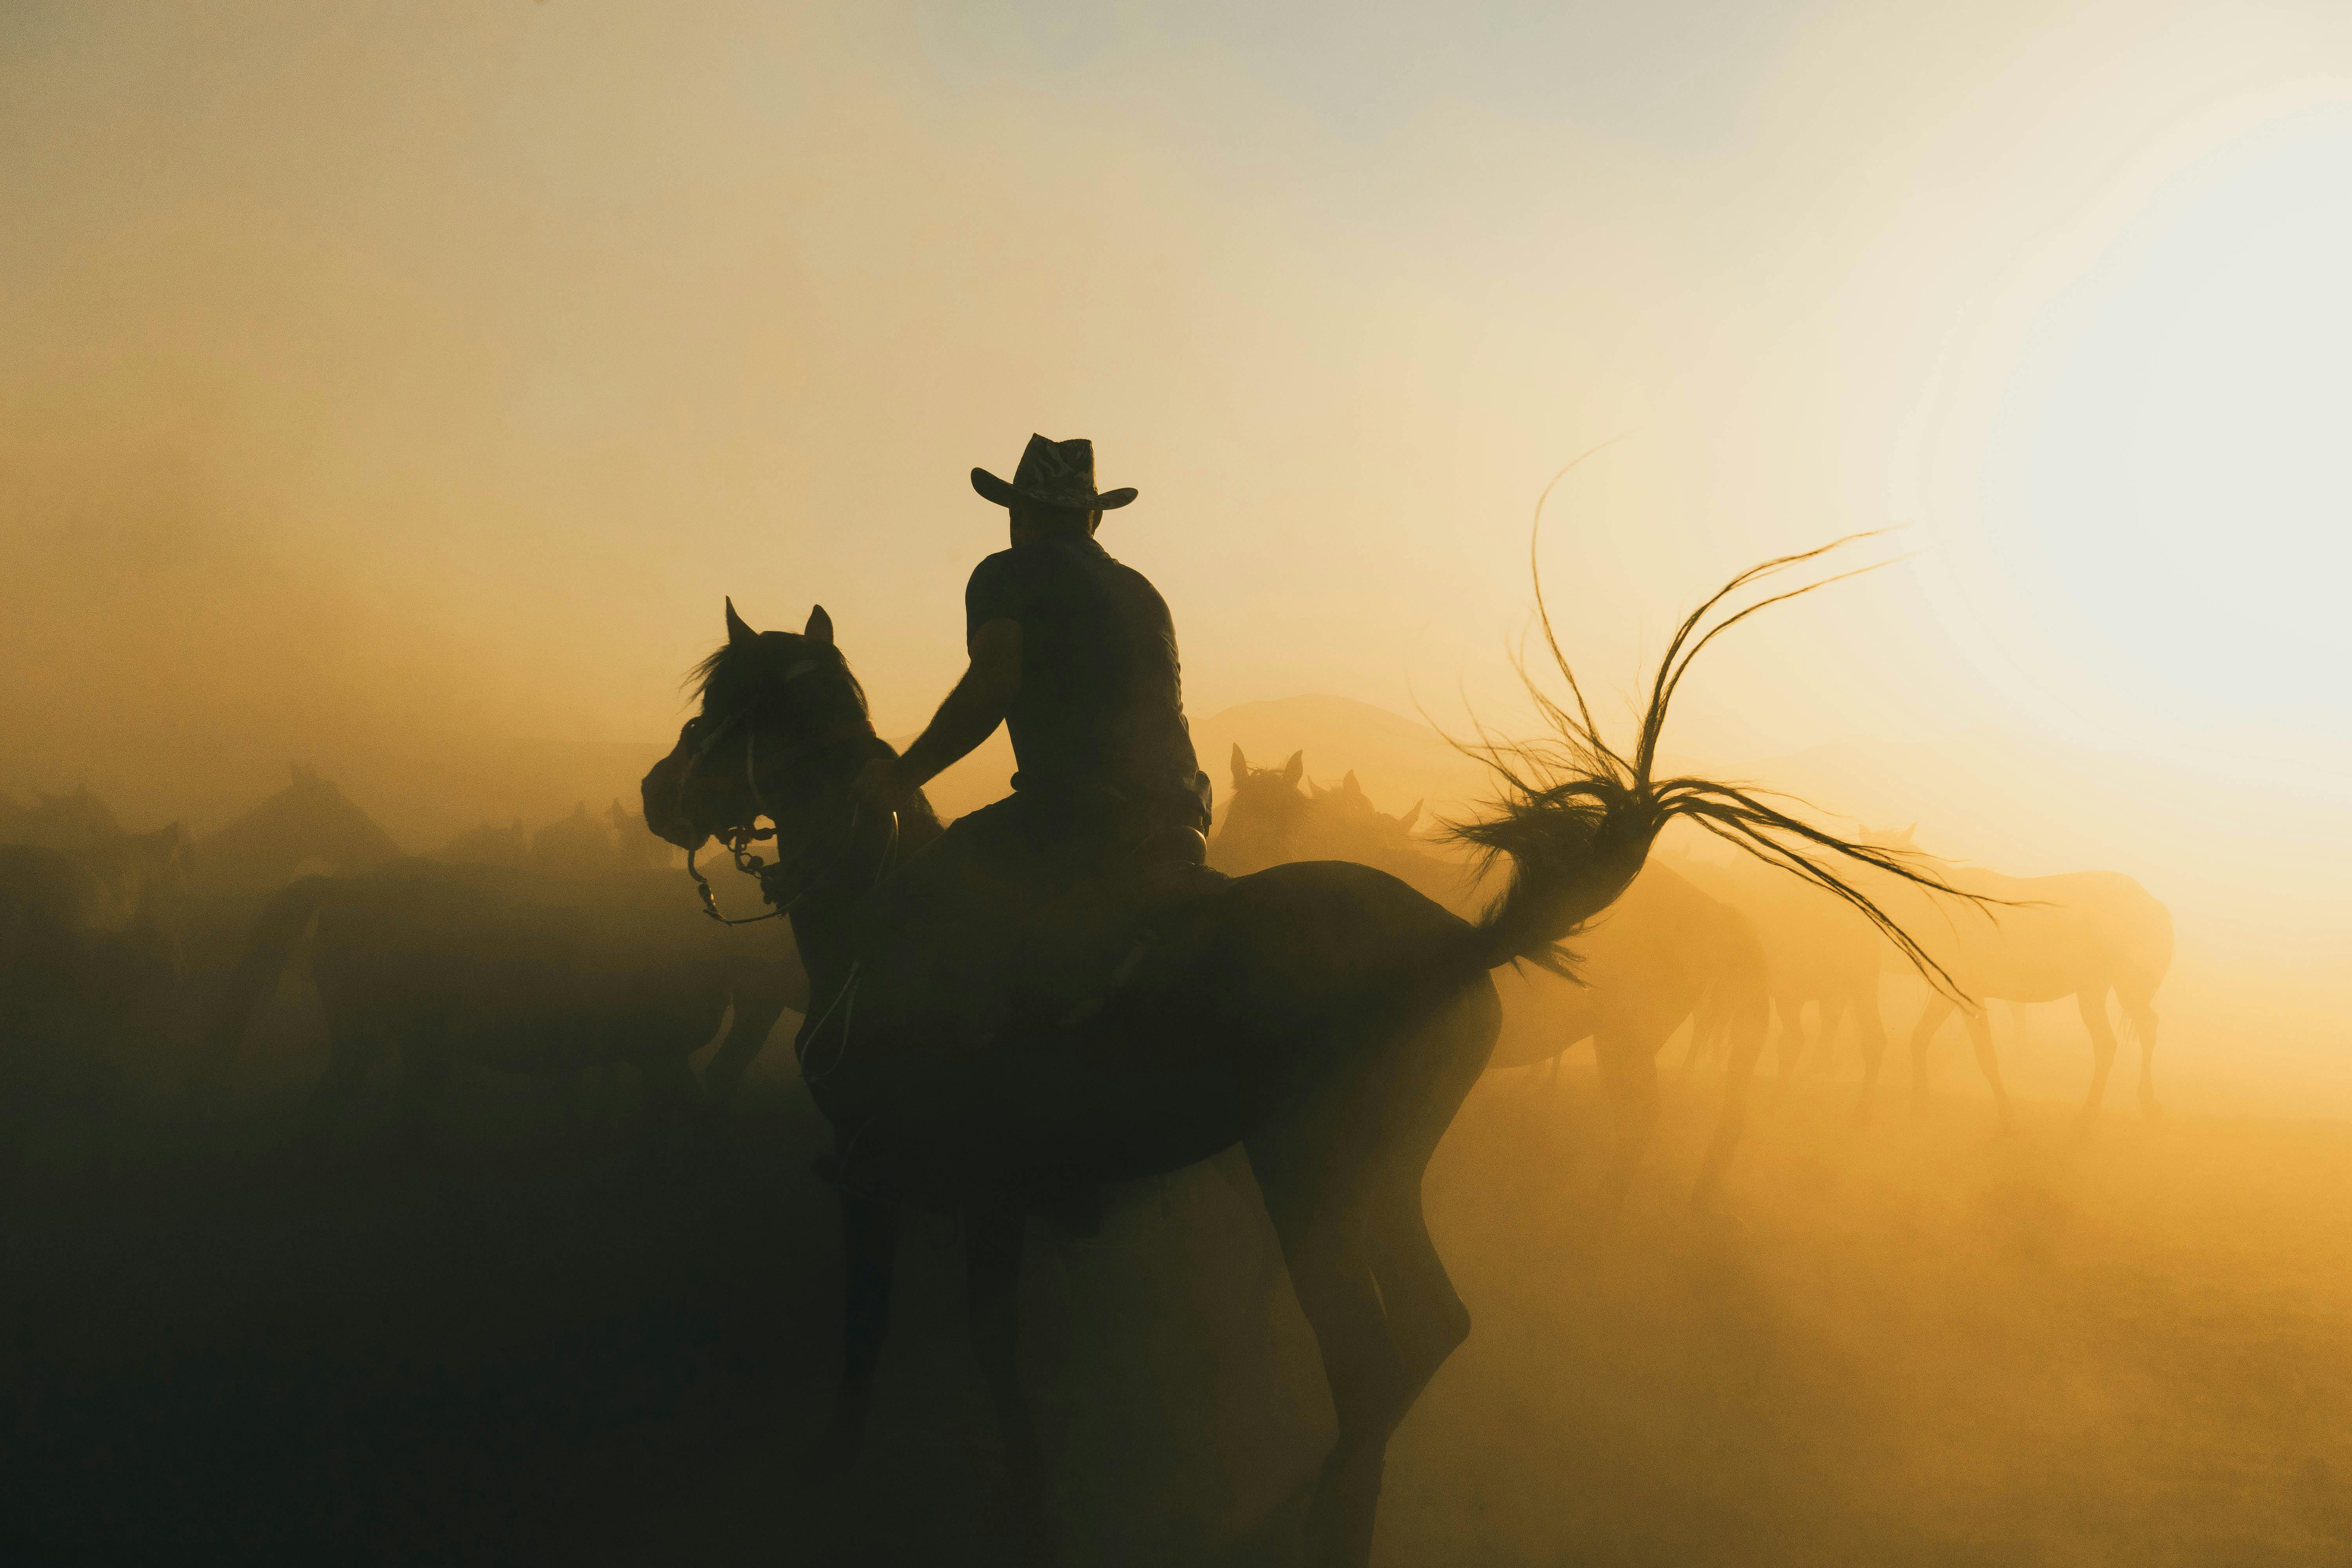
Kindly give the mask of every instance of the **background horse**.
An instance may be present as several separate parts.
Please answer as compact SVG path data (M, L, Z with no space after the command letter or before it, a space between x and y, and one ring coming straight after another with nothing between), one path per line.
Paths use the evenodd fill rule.
M123 1052L162 1026L176 996L179 963L174 928L186 878L186 844L175 823L148 834L121 835L71 850L34 845L0 845L0 1097L12 1146L36 1135L63 1105L99 1115L120 1089Z
M1725 1099L1695 1193L1702 1202L1717 1191L1744 1127L1748 1087L1761 1047L1767 1002L1767 967L1755 929L1739 912L1709 897L1654 857L1615 904L1576 939L1576 985L1537 975L1505 992L1508 1021L1489 1066L1492 1070L1558 1061L1587 1038L1593 1042L1600 1079L1615 1123L1616 1147L1599 1197L1604 1210L1621 1204L1654 1132L1659 1108L1655 1058L1675 1030L1690 1022L1694 1039L1721 1037L1731 1045ZM1338 788L1309 794L1297 769L1251 769L1235 746L1233 800L1210 854L1221 870L1245 854L1268 863L1328 858L1376 866L1449 907L1466 909L1476 900L1475 879L1463 861L1439 856L1412 836L1420 804L1401 818L1377 811L1349 772ZM1766 870L1759 874L1799 888L1793 878ZM1875 946L1866 953L1875 984Z
M1785 1093L1799 1064L1817 1046L1816 1065L1828 1066L1843 1026L1851 1023L1864 1072L1853 1115L1858 1122L1868 1119L1887 1043L1880 994L1881 956L1886 946L1868 921L1843 901L1802 882L1744 858L1726 862L1675 857L1672 864L1685 878L1744 916L1761 948L1772 1011L1779 1024L1773 1045L1776 1066L1775 1099ZM1695 1029L1685 1066L1704 1060L1717 1042L1710 1031ZM1808 1037L1806 1014L1809 1004L1815 1010L1817 1034Z
M2004 1131L2014 1124L1983 1001L2034 1003L2074 997L2093 1047L2094 1073L2077 1121L2087 1125L2101 1109L2117 1046L2107 1006L2111 994L2140 1049L2137 1097L2145 1116L2161 1115L2153 1083L2152 1060L2158 1021L2152 1002L2174 956L2170 911L2133 878L2116 872L2091 871L2022 879L1938 861L1941 880L1978 900L1973 908L1948 908L1889 886L1890 907L1903 910L1906 926L1955 982L1959 994L1930 994L1910 1038L1914 1101L1925 1098L1927 1047L1955 1011L1963 1019ZM1867 835L1878 845L1914 853L1913 830Z
M415 1142L457 1060L532 1076L576 1079L583 1068L627 1061L645 1083L647 1131L674 1119L698 1097L688 1058L710 1041L731 1005L733 1018L709 1077L720 1099L731 1091L783 1010L805 998L796 963L776 928L738 930L675 917L692 907L689 884L675 873L631 873L586 884L494 868L404 861L362 876L301 878L265 908L208 1025L205 1058L216 1073L233 1058L254 1012L272 990L308 928L315 926L310 967L328 1028L331 1060L310 1100L312 1137L351 1109L371 1068L388 1048L400 1054L402 1131Z

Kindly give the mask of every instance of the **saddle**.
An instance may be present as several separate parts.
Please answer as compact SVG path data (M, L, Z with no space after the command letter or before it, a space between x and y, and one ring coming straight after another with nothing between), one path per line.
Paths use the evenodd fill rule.
M1206 867L1206 838L1196 827L1162 827L1136 841L1102 871L1019 916L980 926L927 932L933 952L906 954L908 963L859 1005L859 1032L887 1008L894 1020L874 1026L900 1035L896 1087L883 1089L876 1108L884 1125L896 1119L889 1107L934 1097L938 1077L978 1070L990 1052L1020 1049L1023 1039L1064 1038L1099 1017L1136 979L1160 942L1167 917L1225 886L1228 879ZM1037 1215L1066 1237L1087 1237L1100 1229L1099 1200L1095 1184L1081 1174L1031 1168L995 1197L1013 1207ZM815 1162L816 1174L846 1191L875 1197L898 1197L886 1136L845 1142L840 1153ZM934 1007L925 1022L925 1002L957 1004ZM950 994L926 998L927 985ZM855 1050L880 1043L869 1035Z

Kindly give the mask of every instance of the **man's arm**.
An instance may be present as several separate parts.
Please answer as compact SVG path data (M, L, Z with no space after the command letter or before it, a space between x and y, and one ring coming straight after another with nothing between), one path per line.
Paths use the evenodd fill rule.
M1006 618L987 621L971 637L969 667L920 736L894 763L877 761L859 780L860 792L886 791L894 808L922 785L984 742L1003 721L1020 688L1022 637L1018 621Z

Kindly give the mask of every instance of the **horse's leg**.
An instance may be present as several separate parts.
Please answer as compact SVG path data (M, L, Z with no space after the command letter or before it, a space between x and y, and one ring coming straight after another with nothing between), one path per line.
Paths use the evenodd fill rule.
M1621 1207L1655 1127L1659 1103L1655 1056L1661 1043L1650 1031L1619 1026L1602 1030L1594 1037L1604 1091L1615 1110L1617 1145L1598 1196L1602 1214L1613 1215Z
M1800 997L1775 997L1773 1006L1780 1021L1776 1059L1777 1076L1771 1098L1776 1105L1788 1090L1799 1064L1805 1053L1807 1045L1804 1016L1804 1001Z
M1414 1058L1429 1069L1420 1082L1396 1082L1393 1093L1406 1130L1394 1142L1381 1171L1370 1221L1370 1260L1391 1340L1402 1361L1401 1420L1437 1371L1468 1336L1471 1320L1428 1234L1422 1194L1428 1163L1483 1068L1500 1019L1493 1003L1444 1012L1433 1020Z
M1370 1221L1370 1261L1403 1375L1399 1401L1408 1410L1436 1372L1468 1336L1471 1320L1429 1236L1423 1204L1423 1168L1408 1161L1401 1163L1383 1182Z
M1816 1001L1820 1032L1820 1048L1816 1062L1817 1069L1825 1076L1834 1077L1836 1072L1836 1047L1849 1014L1850 999L1826 990Z
M1915 1112L1925 1108L1927 1098L1927 1048L1935 1035L1955 1010L1956 1005L1939 992L1931 992L1914 1026L1910 1040L1912 1102Z
M1027 1217L1018 1211L977 1207L968 1211L968 1297L970 1338L1005 1438L1012 1498L1026 1561L1040 1563L1053 1561L1052 1532L1046 1504L1046 1473L1044 1454L1018 1375L1018 1285Z
M1755 1071L1762 1054L1767 1024L1760 1005L1744 1020L1735 1016L1730 1022L1731 1048L1726 1073L1723 1102L1693 1195L1694 1206L1707 1207L1718 1194L1732 1156L1743 1134L1748 1099Z
M844 1472L855 1465L864 1442L877 1369L887 1331L898 1237L898 1211L895 1203L843 1191L840 1197L845 1254L844 1325L845 1369L824 1431L805 1458L815 1467Z
M1320 1543L1319 1568L1365 1568L1369 1564L1387 1437L1405 1408L1406 1374L1386 1320L1369 1255L1365 1172L1344 1153L1335 1128L1291 1125L1277 1132L1253 1134L1246 1145L1272 1222L1281 1242L1296 1297L1318 1342L1337 1417L1338 1437L1319 1476L1308 1527L1310 1542Z
M1857 1125L1866 1122L1871 1112L1886 1045L1885 1029L1874 982L1870 989L1847 1000L1863 1058L1864 1080L1854 1113Z
M1694 1016L1687 1044L1680 1064L1680 1071L1686 1076L1702 1058L1712 1059L1715 1043L1715 1020L1704 1005Z
M733 1000L729 1032L703 1072L703 1084L715 1111L730 1103L786 1005L782 990L739 988Z
M2118 986L2116 995L2125 1016L2140 1045L2140 1066L2137 1096L2143 1116L2151 1119L2161 1118L2162 1110L2155 1092L2152 1076L2152 1061L2159 1019L2152 1005L2152 995Z
M1993 1094L2000 1131L2005 1134L2014 1130L2010 1102L2000 1073L1997 1055L1992 1039L1989 1014L1979 1006L1963 1012L1963 1019L1973 1047L1977 1061Z
M2116 1048L2116 1042L2107 1013L2107 986L2104 979L2085 984L2076 992L2077 1010L2090 1037L2094 1056L2094 1072L2086 1099L2078 1115L2078 1126L2087 1129L2102 1107Z

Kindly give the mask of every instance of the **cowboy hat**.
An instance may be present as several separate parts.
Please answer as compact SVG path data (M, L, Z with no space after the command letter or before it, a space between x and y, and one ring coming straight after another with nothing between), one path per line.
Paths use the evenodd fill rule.
M1081 438L1057 442L1033 433L1010 483L982 468L974 468L970 476L978 494L996 504L1010 507L1016 500L1077 511L1094 511L1121 507L1135 500L1139 491L1130 487L1098 493L1094 487L1094 458L1090 440Z

